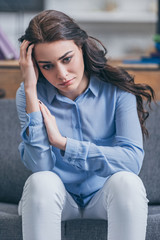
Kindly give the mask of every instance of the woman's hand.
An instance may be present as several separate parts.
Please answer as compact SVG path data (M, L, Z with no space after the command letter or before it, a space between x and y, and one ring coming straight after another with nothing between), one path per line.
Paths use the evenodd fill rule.
M34 44L31 44L30 46L30 42L25 40L24 40L21 45L20 50L20 56L19 63L25 88L35 88L37 84L38 76L38 69L36 65L35 61L32 56L33 48L34 48Z
M20 50L20 56L19 63L22 75L22 78L24 82L25 93L26 99L26 112L29 113L39 111L39 105L37 95L37 88L38 72L39 74L38 69L36 65L36 63L32 56L33 48L34 48L34 44L31 44L30 46L30 42L25 40L24 40L21 45Z
M39 100L39 106L43 116L48 136L48 137L50 144L60 149L65 151L66 145L66 138L61 135L57 126L55 117L51 114L47 107L41 102Z

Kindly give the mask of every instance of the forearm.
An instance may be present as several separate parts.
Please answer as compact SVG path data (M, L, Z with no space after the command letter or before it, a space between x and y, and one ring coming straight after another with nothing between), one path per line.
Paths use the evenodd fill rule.
M144 153L142 147L137 144L133 143L130 141L123 143L118 146L98 146L95 144L85 141L80 141L72 139L67 138L66 150L64 154L63 160L68 163L76 167L85 171L89 171L94 172L98 175L104 177L111 175L118 171L130 171L138 174L142 165L143 157Z
M53 169L55 164L56 158L52 151L48 138L42 115L40 111L33 112L28 114L26 114L26 98L25 93L24 82L23 82L17 92L16 96L16 100L17 110L21 125L21 136L23 141L22 142L19 147L20 155L21 153L21 158L25 166L34 172L36 171L49 170ZM29 134L27 134L27 129L29 129Z
M61 150L65 151L66 147L66 141L67 143L66 137L63 137L59 131L59 129L58 129L55 117L51 114L48 108L41 102L39 102L39 106L43 116L46 129L48 136L49 141L51 145L55 147L60 149Z
M37 86L38 74L38 70L34 60L32 56L34 45L29 43L31 42L24 40L22 44L21 43L20 54L20 59L19 63L23 81L24 83L24 87L26 98L26 112L29 113L36 112L40 110L39 108L37 94Z
M20 156L21 154L21 159L25 166L33 172L42 171L49 171L53 169L55 164L56 158L52 151L51 150L50 146L46 144L46 145L42 147L40 142L28 144L26 142L22 142L19 146Z
M58 140L57 138L55 142L54 138L52 142L52 140L50 140L50 144L55 147L60 149L61 150L65 151L66 147L67 140L66 137L61 136L61 138L60 136Z
M26 111L27 113L36 112L40 111L38 100L37 93L36 85L35 87L25 87L26 104Z
M22 127L21 135L23 142L22 141L21 146L19 149L21 154L21 158L24 163L26 167L33 171L37 171L48 170L52 169L54 166L55 160L55 156L53 156L51 149L51 147L49 143L47 134L46 129L44 125L42 115L40 111L38 112L33 112L29 114L28 115L28 120L23 128ZM29 135L26 133L27 129L29 129Z

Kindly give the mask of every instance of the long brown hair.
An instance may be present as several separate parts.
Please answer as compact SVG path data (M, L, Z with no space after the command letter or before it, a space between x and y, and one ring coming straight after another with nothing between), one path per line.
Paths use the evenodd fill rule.
M71 18L65 14L61 12L53 10L47 10L40 13L31 20L28 27L25 32L25 34L18 40L21 42L25 39L35 44L38 43L51 42L59 40L73 40L77 46L82 48L83 52L85 69L86 74L90 77L92 75L96 75L103 81L113 84L121 89L131 93L136 96L137 104L137 109L143 135L148 136L148 132L145 126L145 120L149 117L149 112L145 110L144 105L144 99L149 106L150 106L151 101L155 99L155 94L153 89L149 85L145 84L135 84L133 75L132 76L122 68L114 67L108 64L106 56L107 51L103 44L97 39L93 37L87 35L87 33L79 27L79 25Z

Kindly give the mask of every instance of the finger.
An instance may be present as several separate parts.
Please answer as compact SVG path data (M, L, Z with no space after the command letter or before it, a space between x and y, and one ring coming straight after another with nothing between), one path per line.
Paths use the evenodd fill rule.
M28 41L24 40L21 46L20 51L20 56L19 63L24 63L26 60L27 55L27 51L29 43Z
M47 123L51 118L52 117L47 114L49 113L47 113L42 105L43 104L38 104L40 105L39 108L40 106L40 110L42 114L45 124L47 124Z
M44 118L45 119L49 119L47 118L51 116L51 115L50 111L46 108L48 107L44 107L46 106L40 101L39 102L40 109Z
M27 46L28 48L29 42L25 40L24 40L21 45L20 50L20 58L22 59L26 58Z
M47 115L51 116L51 114L49 110L45 105L46 104L43 104L40 100L39 102L40 104L46 113Z
M27 53L27 59L31 60L29 59L31 59L34 46L34 44L32 44L28 46Z
M44 118L46 118L46 113L43 107L41 102L39 100L39 104L40 110Z

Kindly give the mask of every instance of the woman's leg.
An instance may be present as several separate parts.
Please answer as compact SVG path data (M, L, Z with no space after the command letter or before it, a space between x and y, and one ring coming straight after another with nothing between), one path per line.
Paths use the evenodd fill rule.
M61 240L61 220L73 219L75 218L108 219L108 240L117 240L121 239L126 240L144 240L145 236L147 221L147 202L145 190L142 182L139 177L132 173L126 172L119 172L111 176L106 182L101 190L95 195L87 206L83 211L79 209L77 205L72 198L66 191L62 182L56 174L47 171L45 172L41 172L31 175L25 184L22 199L19 205L19 214L22 215L23 240L45 240L43 239L52 240Z
M38 172L31 175L27 180L24 187L23 194L21 200L19 204L19 215L22 215L22 220L23 240L45 240L43 239L52 240L61 240L61 217L64 206L66 210L64 213L65 217L69 217L69 214L74 215L72 216L78 217L79 211L78 207L71 197L66 191L64 186L61 180L55 173L48 171L41 171L43 172ZM72 204L68 204L71 198ZM74 205L74 207L71 206Z
M88 205L84 210L83 214L83 218L91 218L108 219L108 240L145 240L147 221L148 205L148 201L146 195L145 189L141 180L138 176L132 173L128 172L121 171L111 176L106 182L103 187L93 198Z

